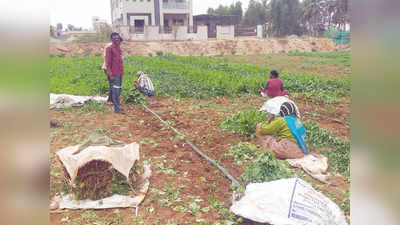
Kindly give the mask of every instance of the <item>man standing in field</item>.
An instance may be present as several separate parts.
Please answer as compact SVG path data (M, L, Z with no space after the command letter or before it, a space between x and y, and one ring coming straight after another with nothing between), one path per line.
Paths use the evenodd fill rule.
M105 62L106 72L110 81L112 85L111 92L111 100L114 105L114 112L118 114L125 114L124 110L120 109L120 97L121 93L122 79L124 71L124 67L122 57L122 53L120 48L120 44L122 41L122 39L118 33L114 32L111 35L112 44L106 48L106 53Z

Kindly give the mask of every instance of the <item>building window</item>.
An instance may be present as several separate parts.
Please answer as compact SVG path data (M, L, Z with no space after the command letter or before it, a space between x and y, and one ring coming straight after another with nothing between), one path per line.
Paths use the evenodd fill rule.
M144 30L145 20L139 19L135 20L134 21L133 26L130 26L130 32L133 33L144 33Z
M135 27L144 27L144 20L134 20Z

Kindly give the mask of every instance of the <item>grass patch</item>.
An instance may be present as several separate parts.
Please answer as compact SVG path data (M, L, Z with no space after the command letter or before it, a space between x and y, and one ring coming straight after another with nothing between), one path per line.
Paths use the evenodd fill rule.
M338 51L336 52L299 52L285 53L285 55L294 56L301 56L312 57L323 58L330 59L325 61L320 61L317 63L324 64L330 64L341 65L350 66L350 52L346 51Z

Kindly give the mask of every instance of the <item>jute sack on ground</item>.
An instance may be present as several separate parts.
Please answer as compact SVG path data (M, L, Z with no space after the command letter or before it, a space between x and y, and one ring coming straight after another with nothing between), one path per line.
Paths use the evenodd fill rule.
M78 145L65 148L57 152L57 156L63 165L69 177L69 183L73 186L78 173L79 169L92 161L104 161L110 163L112 167L123 175L128 179L130 171L134 164L136 160L139 160L139 146L136 142L119 147L95 146L89 146L83 149Z

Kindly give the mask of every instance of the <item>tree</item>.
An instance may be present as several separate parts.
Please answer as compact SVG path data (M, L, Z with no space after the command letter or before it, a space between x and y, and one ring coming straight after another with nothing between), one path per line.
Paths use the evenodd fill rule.
M243 14L242 3L239 1L234 4L232 4L229 6L227 6L219 5L219 7L215 9L212 8L208 8L207 14L226 15L238 15L240 18L241 19Z
M331 23L336 26L337 29L341 30L345 30L346 24L350 23L349 6L349 1L347 0L332 0L330 6L330 10L329 10L332 16L331 19Z
M242 3L239 1L234 4L232 4L229 6L227 6L219 5L218 8L214 9L212 8L208 8L207 13L207 14L214 15L234 15L238 16L237 19L231 20L233 18L229 18L229 21L224 21L224 24L235 24L239 23L242 19L243 14Z
M301 35L302 31L299 20L301 11L300 3L299 0L273 0L270 2L271 12L270 10L271 17L271 21L273 32L278 36L282 36L294 34Z
M350 22L349 15L348 0L303 0L302 6L301 21L303 25L307 30L308 34L315 36L322 36L323 32L329 29L340 30L344 30L346 25L346 24Z
M51 25L50 26L50 35L51 37L55 37L55 27Z
M230 9L230 13L233 15L238 15L239 17L239 19L241 22L243 15L242 3L239 1L234 5L235 4L231 4Z
M309 35L314 36L320 36L325 30L325 24L330 24L330 18L329 5L327 1L321 0L305 0L302 5L301 21L303 25L307 31Z
M227 6L219 5L219 7L215 9L211 8L208 9L208 14L226 15L229 15L230 14L230 10L229 6Z
M242 24L249 25L256 25L265 24L266 20L266 10L262 3L254 0L250 0L248 8L246 12L242 21Z

